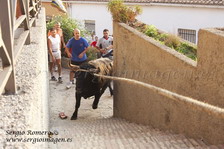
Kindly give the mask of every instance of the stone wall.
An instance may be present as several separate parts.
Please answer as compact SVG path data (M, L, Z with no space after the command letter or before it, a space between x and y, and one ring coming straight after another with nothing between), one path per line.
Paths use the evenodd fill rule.
M124 24L114 23L114 47L115 45L114 64L115 76L128 78L136 80L159 87L184 96L193 98L199 101L203 101L196 105L186 100L171 99L172 96L161 95L154 91L144 86L135 83L115 81L114 86L115 91L114 102L114 117L121 117L134 122L150 125L165 130L172 130L178 133L183 133L191 137L204 139L208 142L214 144L224 143L224 126L221 125L224 122L223 109L220 115L215 115L215 111L208 111L210 104L224 108L223 75L224 55L224 48L222 45L224 39L222 31L211 29L200 30L199 34L198 55L198 62L194 61L148 37L143 34ZM209 103L208 106L202 107L203 102Z

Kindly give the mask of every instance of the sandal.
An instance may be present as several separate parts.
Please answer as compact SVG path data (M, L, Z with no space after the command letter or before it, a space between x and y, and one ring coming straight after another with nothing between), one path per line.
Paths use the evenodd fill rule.
M59 115L60 118L63 119L67 119L67 116L63 113L65 112L60 112Z

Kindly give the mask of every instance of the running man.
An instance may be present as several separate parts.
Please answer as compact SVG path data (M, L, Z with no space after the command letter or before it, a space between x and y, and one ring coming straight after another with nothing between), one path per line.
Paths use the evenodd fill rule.
M86 53L88 49L89 45L86 39L82 37L81 37L79 29L74 29L74 37L72 37L69 41L66 46L65 51L67 54L70 59L71 57L71 64L76 65L80 65L85 62L87 61L87 57ZM67 85L66 87L67 89L71 88L71 85L74 84L74 73L71 69L70 74L70 81ZM69 48L72 48L71 53L69 52Z

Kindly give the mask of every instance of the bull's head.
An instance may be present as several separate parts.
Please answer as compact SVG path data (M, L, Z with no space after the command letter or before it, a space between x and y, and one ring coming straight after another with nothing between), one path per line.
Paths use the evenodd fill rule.
M71 70L75 72L79 70L82 71L80 68L80 66L71 64L71 61L69 61L69 65L68 63L69 68L73 69ZM100 70L95 68L91 68L85 71L88 71L90 73L98 73L99 71Z
M79 93L87 92L84 90L89 90L88 88L93 85L94 81L96 83L97 81L96 80L97 78L92 74L100 72L99 71L99 69L97 69L93 66L87 63L84 63L81 65L80 66L71 64L71 63L70 61L68 65L71 69L71 70L75 72L76 84L76 92Z

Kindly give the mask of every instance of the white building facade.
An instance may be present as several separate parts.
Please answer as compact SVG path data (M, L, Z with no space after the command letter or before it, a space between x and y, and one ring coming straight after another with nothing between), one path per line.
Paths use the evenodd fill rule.
M178 3L180 4L164 3L151 3L153 2L140 3L138 0L138 3L133 3L134 0L132 0L132 3L125 3L128 5L138 5L142 7L143 13L137 17L137 19L147 24L151 24L156 26L157 28L166 32L175 34L181 36L186 39L194 43L197 43L197 34L199 29L202 28L224 27L224 4L211 4L207 5L197 4L184 4ZM71 1L63 1L70 4L68 8L68 12L71 17L76 19L81 20L88 26L89 24L90 29L94 30L97 36L102 37L102 31L106 28L110 30L111 34L113 30L112 25L112 18L110 13L107 7L107 2L100 2L96 0L84 1L78 1L75 0Z
M67 8L69 16L75 19L83 21L84 24L92 24L93 27L96 35L100 37L103 36L103 29L109 29L111 35L113 30L112 27L112 18L110 13L107 8L107 3L105 2L90 2L72 1L68 8Z

